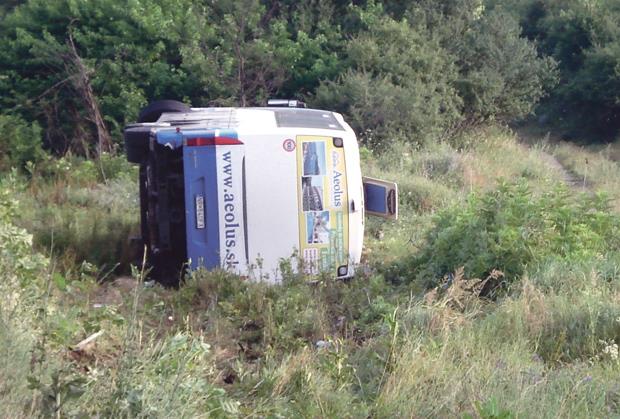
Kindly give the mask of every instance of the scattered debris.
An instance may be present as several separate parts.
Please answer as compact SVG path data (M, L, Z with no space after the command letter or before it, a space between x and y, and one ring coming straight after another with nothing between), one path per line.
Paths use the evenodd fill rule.
M73 351L82 352L86 351L91 348L94 343L94 341L102 335L104 334L104 330L101 330L91 335L74 346Z
M323 349L327 349L331 348L332 345L331 342L322 340L318 340L315 344L316 348L320 350Z

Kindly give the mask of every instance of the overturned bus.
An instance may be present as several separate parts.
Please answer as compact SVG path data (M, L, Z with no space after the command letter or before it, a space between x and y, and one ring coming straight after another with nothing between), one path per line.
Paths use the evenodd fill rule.
M253 108L191 108L177 101L158 101L143 109L137 123L128 125L123 133L128 161L139 164L141 239L145 247L152 278L166 285L177 285L185 269L226 269L247 277L271 281L279 281L282 261L294 256L300 259L299 267L309 273L327 272L338 278L351 277L361 256L365 213L395 219L398 212L397 186L393 183L362 177L358 145L354 132L338 113L305 108L299 101L269 101L269 106Z

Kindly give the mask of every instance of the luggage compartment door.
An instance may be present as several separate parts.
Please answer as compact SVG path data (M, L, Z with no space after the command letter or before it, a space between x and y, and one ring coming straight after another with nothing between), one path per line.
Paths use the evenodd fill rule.
M362 177L365 206L365 210L367 214L389 219L396 220L398 217L398 189L396 183L368 177Z

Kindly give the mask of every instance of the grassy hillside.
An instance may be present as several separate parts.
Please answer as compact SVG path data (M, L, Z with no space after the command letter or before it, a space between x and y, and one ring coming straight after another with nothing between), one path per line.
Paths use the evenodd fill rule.
M401 220L394 222L368 219L362 272L348 283L325 277L308 277L289 271L281 285L250 283L223 272L196 272L178 292L145 282L141 272L118 276L114 272L129 272L130 254L126 239L137 231L136 170L119 158L106 156L98 163L73 158L49 159L28 168L28 175L12 173L0 181L0 349L0 417L60 416L145 417L394 417L600 417L620 414L620 303L620 225L615 198L620 169L609 150L575 150L571 146L539 141L524 146L509 130L486 127L446 143L432 144L420 149L397 143L382 154L362 149L364 173L398 181L401 195ZM586 178L586 190L565 182L567 173ZM95 340L78 346L78 342L100 331Z

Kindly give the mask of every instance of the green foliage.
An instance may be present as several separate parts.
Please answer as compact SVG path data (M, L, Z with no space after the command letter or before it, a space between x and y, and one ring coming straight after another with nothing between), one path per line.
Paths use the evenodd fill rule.
M0 142L0 171L6 171L12 167L23 169L27 162L36 163L42 159L45 155L42 149L42 133L41 129L37 123L28 123L18 116L6 115L0 115L0 131L3 141Z
M327 339L332 333L333 322L341 322L341 327L356 328L361 332L371 335L379 331L372 328L395 308L380 295L385 291L386 284L380 276L366 279L360 278L366 286L366 290L359 290L357 286L329 279L319 281L315 284L294 278L285 278L282 284L270 285L262 283L243 282L229 273L200 271L193 274L181 291L177 303L182 313L189 308L189 304L201 306L204 313L199 315L208 318L215 313L223 318L236 319L234 323L227 326L238 330L241 342L250 350L267 347L276 350L289 349L298 349L322 339ZM367 298L370 294L373 298L370 302Z
M136 2L126 4L111 0L90 4L69 1L49 2L33 0L18 7L4 19L0 28L3 39L0 55L3 65L3 75L0 86L3 98L0 104L1 108L14 108L31 120L38 119L44 122L50 148L63 152L70 147L81 152L88 148L93 127L83 101L83 93L75 82L78 77L75 68L68 63L70 52L69 37L74 40L84 64L90 72L90 80L106 120L113 132L118 133L124 122L135 119L139 108L147 103L147 97L167 96L181 98L184 94L181 90L188 82L189 76L173 64L178 60L178 40L188 31L179 26L184 22L187 28L194 27L190 4L181 5L177 2L156 1Z
M18 177L14 172L0 180L0 293L3 297L0 306L0 378L0 416L27 417L27 409L36 408L37 404L30 389L27 378L36 367L45 372L54 362L38 362L35 352L36 344L36 335L41 326L40 321L47 309L43 286L50 260L32 250L32 235L14 223L18 210L18 202L15 198L15 186Z
M13 193L20 194L21 200L15 222L32 233L36 247L41 251L58 255L58 262L63 270L71 270L85 261L93 263L102 271L101 275L112 271L127 272L136 252L130 245L129 238L138 231L139 212L136 169L123 158L103 154L97 162L71 156L43 161L38 165L29 166L31 179L28 185L17 185Z
M490 12L472 23L471 28L462 36L450 41L448 48L459 58L460 76L456 84L460 95L464 100L463 112L472 120L493 118L508 121L512 119L524 117L532 113L536 104L556 82L556 62L550 58L539 58L534 44L520 37L521 29L516 21L506 14L498 12Z
M18 209L18 202L13 196L15 191L11 182L15 180L15 174L12 175L0 184L0 270L3 274L3 282L10 286L19 287L19 281L28 281L46 266L47 261L39 255L32 252L32 235L22 228L20 228L14 224Z
M408 11L412 19L422 19L430 29L440 40L441 44L452 56L458 70L458 76L454 85L463 102L461 110L463 122L470 124L489 119L496 119L508 121L530 115L537 103L556 83L556 64L553 59L546 57L539 57L536 45L521 36L521 28L516 19L507 13L492 9L487 11L486 2L479 0L452 0L439 3L427 1L422 1Z
M82 404L72 413L84 415L103 414L110 417L163 417L174 411L180 417L189 417L199 412L208 412L209 417L230 417L238 414L239 403L228 398L224 390L209 383L208 377L213 375L210 345L203 341L183 333L177 333L162 341L156 342L150 341L137 353L127 353L121 361L121 370L113 388L105 377L93 380L85 397L91 404Z
M137 117L139 109L149 101L164 98L185 100L195 105L218 104L262 104L266 98L282 92L294 96L311 89L322 79L337 74L339 64L334 48L338 48L340 35L329 22L330 14L313 16L317 10L301 6L292 8L290 12L297 19L290 21L287 16L268 18L266 7L256 0L241 2L217 1L206 7L194 1L151 0L127 4L113 0L92 4L63 1L52 3L30 0L8 14L0 26L2 73L0 77L0 109L14 109L28 119L41 121L45 128L49 147L59 152L69 149L79 153L89 152L94 127L84 104L84 93L76 83L77 71L67 60L71 56L70 39L74 42L88 72L90 83L109 129L117 139L123 126ZM297 20L299 27L291 26Z
M527 114L543 94L553 71L549 60L536 58L534 44L519 37L519 29L505 14L487 14L478 1L464 0L441 4L423 1L409 5L386 2L385 7L372 1L355 7L336 0L310 3L247 0L242 2L220 0L204 4L191 0L153 0L125 3L114 0L86 3L64 0L52 3L41 0L29 0L9 11L0 24L0 111L17 114L29 121L39 121L45 132L45 146L61 154L67 151L87 155L93 150L95 128L87 88L91 88L108 130L118 142L123 125L136 119L139 109L151 100L166 98L185 100L195 105L260 105L270 96L303 97L318 106L342 111L369 146L402 138L417 144L445 133L451 134L465 122L486 118L509 119ZM76 53L84 68L76 65Z
M560 2L549 0L530 0L514 6L510 3L494 1L497 8L501 7L514 13L521 23L528 38L538 41L542 53L553 58L559 63L560 83L538 112L544 120L568 132L569 136L584 135L593 141L614 140L620 131L620 109L617 92L620 81L618 70L620 63L620 10L616 2L607 0L594 2L575 0Z
M472 131L451 145L425 141L473 121L519 117L529 113L554 78L551 60L538 57L533 43L520 38L518 27L503 11L485 7L477 0L364 3L267 1L209 2L152 0L123 3L25 0L8 2L0 12L0 108L0 131L7 133L0 170L23 166L30 176L14 171L0 180L0 416L21 417L43 416L178 417L460 417L603 417L620 413L618 344L620 340L620 249L618 220L601 195L572 198L567 190L550 190L546 179L558 179L538 148L525 149L504 131ZM274 285L248 281L225 272L195 272L178 291L143 283L143 272L98 284L116 262L127 263L126 238L137 225L135 170L125 160L106 153L93 162L70 153L59 159L42 156L36 119L44 130L46 145L63 153L69 148L79 154L91 147L91 123L63 60L69 34L74 39L109 127L116 135L146 101L164 96L182 98L197 104L255 104L271 95L303 95L326 107L343 111L368 145L361 151L366 173L397 180L402 187L401 221L368 220L364 267L350 283L294 273L295 260L283 261L284 282ZM562 79L559 90L572 106L587 97L598 117L615 105L617 49L613 19L619 8L612 2L572 2L562 14L538 0L539 9L515 8L533 22L524 31L559 61ZM457 295L455 282L423 295L422 291L462 265L468 278L501 268L512 285L494 301L481 301L475 293ZM573 170L614 193L609 178L616 165L608 161L588 169L588 159L574 157ZM75 343L102 329L106 332L85 351L75 350ZM497 175L527 178L531 184L495 184ZM387 281L374 268L409 283L402 286ZM52 262L33 250L33 242Z
M566 189L556 189L538 196L533 194L526 184L502 184L498 189L480 196L474 195L464 204L447 208L439 213L434 227L428 232L426 248L412 263L416 278L428 284L435 284L444 276L463 266L467 277L485 278L494 269L502 270L510 282L518 279L528 266L534 265L552 257L576 261L599 256L620 246L618 239L620 219L609 212L607 200L603 196L591 197L584 196L574 202Z
M0 289L5 297L0 313L0 415L27 417L31 415L129 417L139 416L220 417L427 417L604 416L618 411L617 392L618 363L620 270L616 218L607 211L603 198L585 197L573 200L561 191L539 192L548 188L538 150L520 149L513 136L499 129L472 133L480 141L460 153L444 143L414 151L409 144L397 144L388 153L365 152L367 170L425 181L431 208L419 210L413 201L401 206L403 219L395 223L369 219L367 246L373 256L354 280L346 282L294 273L295 260L283 261L284 282L275 285L245 280L225 272L196 271L178 291L142 282L143 274L134 269L135 278L123 277L97 284L98 268L89 264L58 271L62 259L53 254L53 273L25 269L16 274L30 287L16 287L3 280ZM16 175L3 179L5 220L29 220L32 194L44 205L79 214L79 201L93 218L101 204L115 220L120 187L136 183L120 159L105 156L93 165L74 157L45 161L31 168L30 178ZM457 294L455 283L424 295L422 287L393 285L368 268L390 265L395 258L411 259L450 249L453 261L470 250L467 243L495 237L496 260L525 263L520 280L494 301L481 300L476 294ZM467 201L468 184L459 179L470 164L476 171L520 176L524 167L535 166L528 177L533 186L501 185L498 192L490 178L485 181L487 193L477 192ZM102 329L106 332L82 352L75 350L75 343ZM435 184L452 204L433 218L432 213L444 199L431 193ZM84 237L67 235L69 246L87 247ZM453 225L471 240L466 242L456 233L438 238ZM37 258L28 244L19 253L27 261ZM418 240L426 230L438 240ZM420 188L415 182L405 183L413 194ZM523 251L522 241L531 246L534 256ZM514 239L515 229L528 239ZM507 153L515 163L499 158ZM374 236L385 230L383 239Z
M510 411L499 407L496 399L490 399L483 403L479 402L475 402L476 411L480 418L485 419L513 419L517 416ZM474 418L470 415L465 415L464 418Z
M456 69L447 52L439 46L439 41L424 26L403 20L399 21L384 15L380 7L370 7L366 9L356 9L364 28L357 36L347 42L346 49L349 69L337 80L324 82L319 87L313 100L318 106L337 109L349 116L348 120L368 145L376 147L381 142L387 143L397 138L407 138L411 142L421 144L430 134L438 134L459 118L460 100L453 87L456 76Z

